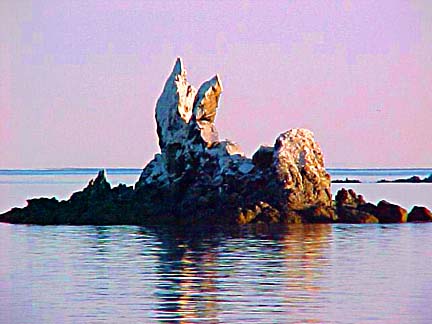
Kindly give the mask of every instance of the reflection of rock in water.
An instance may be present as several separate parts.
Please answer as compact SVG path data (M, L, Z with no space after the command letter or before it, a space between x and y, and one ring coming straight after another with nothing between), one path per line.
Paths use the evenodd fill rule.
M160 281L156 295L159 300L158 316L165 321L175 323L186 323L190 320L208 322L217 318L217 290L215 282L217 264L216 263L216 248L219 240L217 234L199 231L181 231L170 229L157 234L162 243L159 255L159 262L157 270L160 276Z
M321 294L323 287L323 281L328 274L330 265L327 257L329 246L332 240L332 226L323 224L321 225L311 225L293 226L283 241L285 263L284 268L287 279L286 284L286 303L294 313L303 314L311 313L308 322L316 323L320 323L319 318L315 318L319 312L316 308L313 315L315 306L325 304L322 299L326 297ZM309 308L309 305L314 305L314 308ZM317 300L321 300L318 304Z
M313 226L273 227L263 224L228 233L208 232L197 228L191 232L165 229L161 231L156 230L156 234L161 243L158 254L159 262L157 269L159 279L157 297L159 301L158 316L165 321L175 323L201 322L212 323L221 322L236 323L245 318L251 321L268 316L275 322L281 322L300 308L303 313L297 315L304 319L304 313L313 321L318 319L303 309L310 306L317 311L323 304L321 281L325 276L325 270L329 266L326 260L326 254L331 238L331 225Z

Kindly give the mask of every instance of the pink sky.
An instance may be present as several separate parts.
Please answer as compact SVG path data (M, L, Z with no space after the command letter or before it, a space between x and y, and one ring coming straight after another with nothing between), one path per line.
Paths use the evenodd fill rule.
M197 87L216 73L220 74L224 88L216 123L221 137L237 141L250 156L261 143L272 144L278 134L291 128L304 127L311 129L323 149L326 163L330 167L432 167L432 5L430 1L207 1L172 2L160 1L22 1L6 0L0 2L0 168L91 167L142 167L158 150L154 117L154 106L177 56L182 56L191 82Z

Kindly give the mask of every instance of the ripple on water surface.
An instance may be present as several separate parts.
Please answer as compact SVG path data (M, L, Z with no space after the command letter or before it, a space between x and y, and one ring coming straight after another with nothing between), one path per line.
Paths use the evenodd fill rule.
M432 318L429 303L431 296L432 262L430 224L380 225L303 225L280 228L218 229L198 229L145 228L130 226L97 227L35 226L2 225L0 227L0 279L0 315L5 323L68 323L99 322L122 323L138 322L185 323L359 323L428 323Z

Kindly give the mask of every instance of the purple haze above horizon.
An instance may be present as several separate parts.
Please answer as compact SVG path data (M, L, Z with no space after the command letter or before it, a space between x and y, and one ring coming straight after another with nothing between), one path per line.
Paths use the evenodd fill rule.
M191 83L196 87L216 73L220 74L224 88L215 122L221 136L238 142L249 156L262 144L273 144L278 134L292 128L303 127L311 129L321 146L327 167L432 167L432 4L428 1L191 1L187 2L167 1L7 1L0 2L0 168L99 167L143 167L158 150L154 113L155 105L177 56L182 56Z

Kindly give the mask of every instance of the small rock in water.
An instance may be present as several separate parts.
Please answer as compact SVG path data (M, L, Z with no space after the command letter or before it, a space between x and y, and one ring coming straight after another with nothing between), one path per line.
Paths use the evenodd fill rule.
M432 220L432 212L428 209L425 207L414 206L410 212L409 212L407 221L410 222L431 222Z
M407 222L407 210L397 205L388 202L384 200L382 200L378 203L376 213L376 215L379 220L380 223L403 223Z

